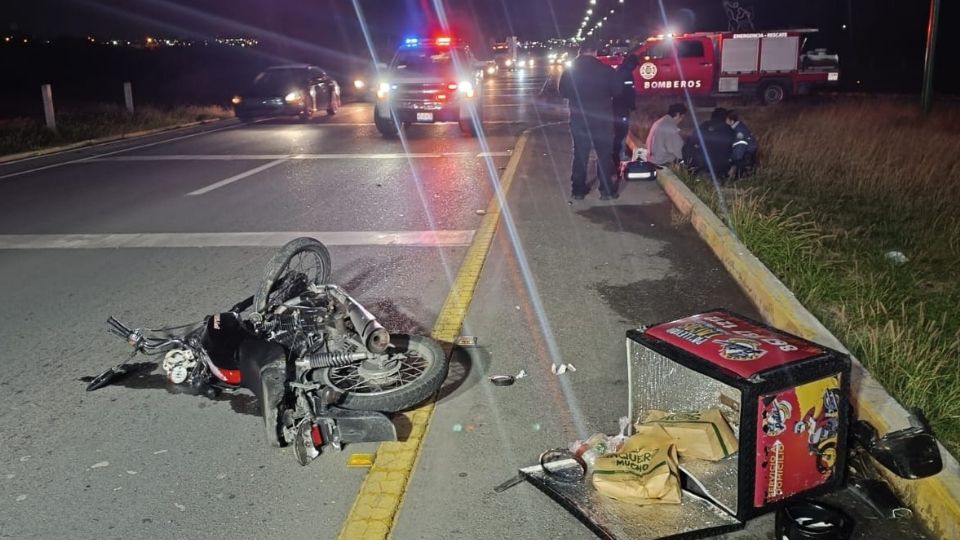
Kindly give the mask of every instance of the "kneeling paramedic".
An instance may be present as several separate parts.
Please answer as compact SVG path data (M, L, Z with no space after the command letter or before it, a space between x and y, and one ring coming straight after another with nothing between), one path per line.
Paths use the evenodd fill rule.
M729 173L730 179L735 179L750 172L753 168L756 162L756 157L758 149L758 144L754 136L748 127L739 117L738 113L732 110L727 112L726 123L734 131L735 139L732 146L731 161L731 168Z

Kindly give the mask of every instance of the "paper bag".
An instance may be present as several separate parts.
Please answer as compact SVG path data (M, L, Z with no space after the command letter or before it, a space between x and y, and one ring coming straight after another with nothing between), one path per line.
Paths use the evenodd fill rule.
M638 426L635 434L628 438L618 453L605 455L597 459L592 477L594 486L600 493L620 501L637 504L679 504L681 499L681 491L678 469L678 460L674 441L664 429L657 425Z
M655 424L661 426L675 439L679 456L684 458L701 459L717 461L736 453L738 449L738 442L734 433L718 409L710 409L705 411L673 413L654 410L649 411L644 420L644 425Z

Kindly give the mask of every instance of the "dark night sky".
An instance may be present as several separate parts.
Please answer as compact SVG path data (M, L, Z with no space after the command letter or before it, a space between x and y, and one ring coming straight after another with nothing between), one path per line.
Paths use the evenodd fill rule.
M293 59L324 62L348 56L369 58L351 0L1 0L0 32L19 32L49 38L65 35L142 39L148 35L181 37L250 36L259 38L269 52ZM839 52L848 68L855 64L866 70L889 69L900 77L915 77L922 60L928 2L917 0L740 0L741 4L754 9L757 28L819 27L821 44ZM456 32L477 45L493 37L515 34L526 40L571 36L578 26L589 0L443 0ZM359 0L381 55L408 33L421 33L435 21L433 0ZM614 0L598 0L597 10L622 9L625 15L605 26L610 35L641 38L660 31L663 26L656 0L626 0L622 7ZM726 23L721 0L662 0L669 17L689 30L725 30ZM940 50L955 50L960 34L955 29L959 7L946 1L941 19Z

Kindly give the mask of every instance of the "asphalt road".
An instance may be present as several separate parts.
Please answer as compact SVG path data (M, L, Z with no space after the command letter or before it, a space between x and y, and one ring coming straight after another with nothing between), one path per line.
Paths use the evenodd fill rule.
M83 380L124 359L126 346L103 331L107 315L148 327L192 321L225 308L254 291L262 269L276 247L293 237L308 233L330 244L334 281L348 288L394 331L430 331L492 191L490 177L506 165L520 130L543 121L534 99L544 79L514 75L486 83L486 143L461 135L456 125L413 126L402 140L385 140L374 130L371 104L346 104L339 115L305 124L273 120L246 126L231 122L0 166L0 277L4 290L0 310L0 366L0 536L19 538L247 538L251 537L330 538L337 534L365 472L344 467L349 453L325 455L306 469L297 465L292 453L264 447L253 397L240 394L212 400L170 392L159 372L143 372L117 385L87 394ZM375 445L355 445L350 451L374 451Z

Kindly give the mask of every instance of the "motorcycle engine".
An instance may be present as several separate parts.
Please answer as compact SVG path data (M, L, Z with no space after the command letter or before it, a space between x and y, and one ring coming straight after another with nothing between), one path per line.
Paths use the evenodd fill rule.
M167 377L168 381L175 384L181 384L187 381L192 373L197 364L196 357L193 351L186 349L174 349L167 352L161 365Z

